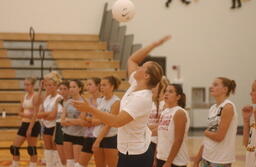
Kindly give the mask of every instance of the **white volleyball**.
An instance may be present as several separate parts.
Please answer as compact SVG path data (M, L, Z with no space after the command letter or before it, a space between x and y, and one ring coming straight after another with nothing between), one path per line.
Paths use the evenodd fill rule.
M113 18L120 22L127 22L131 20L134 17L135 13L135 7L132 1L128 0L117 0L112 7L112 12Z

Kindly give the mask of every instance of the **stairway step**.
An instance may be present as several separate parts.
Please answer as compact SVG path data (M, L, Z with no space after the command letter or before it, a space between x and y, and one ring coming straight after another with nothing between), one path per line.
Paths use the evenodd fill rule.
M90 34L58 34L40 33L36 33L35 36L35 40L38 41L97 41L99 40L99 36L98 35ZM6 40L21 41L25 41L30 40L29 34L27 33L0 33L0 40Z
M105 42L69 42L49 41L47 44L47 48L50 50L104 50L108 47L107 46Z
M31 49L31 42L29 41L4 41L3 43L3 47L0 47L0 48L7 49ZM47 47L47 43L45 42L34 42L33 44L33 48L36 49L38 49L40 45L44 47L42 48L46 48Z
M86 59L113 59L113 52L107 51L78 51L80 50L72 51L67 51L53 50L51 56L54 58L64 58L71 59L75 58Z

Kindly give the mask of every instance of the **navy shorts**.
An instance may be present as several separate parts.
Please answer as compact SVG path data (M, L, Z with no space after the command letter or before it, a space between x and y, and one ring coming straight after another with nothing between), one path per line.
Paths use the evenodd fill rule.
M144 153L143 154L135 155L123 154L119 152L119 156L118 163L117 167L152 167L153 159L152 152L152 148L149 146L148 150Z
M63 137L64 139L63 135L65 135L63 133L61 124L58 122L56 124L55 139L56 140L54 140L57 145L63 145Z
M48 127L43 127L43 133L44 135L48 135L53 136L55 128L56 127L46 128Z
M20 137L21 136L26 137L26 134L30 123L28 122L22 122L22 123L17 133ZM32 129L31 136L34 137L38 137L40 133L41 126L39 122L37 121L36 121Z
M93 145L96 139L97 138L91 137L86 137L88 138L84 138L84 141L82 151L83 152L92 154L93 153L92 148Z
M63 137L63 141L66 142L70 142L74 145L83 145L84 138L81 136L75 136L69 135L64 133Z

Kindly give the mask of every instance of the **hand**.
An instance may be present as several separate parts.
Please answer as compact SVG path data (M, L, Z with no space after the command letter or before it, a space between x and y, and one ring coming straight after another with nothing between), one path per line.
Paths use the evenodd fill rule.
M42 90L44 87L44 82L45 84L44 79L42 79L39 84L39 90Z
M248 106L243 107L242 112L243 118L245 121L249 121L251 114L252 116L253 111L253 107L248 105Z
M61 101L62 99L63 101L63 97L61 96L57 98L55 102L56 103L60 103Z
M171 37L169 34L168 36L166 36L159 40L154 43L155 46L160 46L161 45L172 38Z
M157 161L158 160L154 159L152 167L157 167Z
M172 166L172 162L170 162L166 161L162 167L171 167Z
M199 167L200 162L195 161L194 160L193 165L192 167Z
M62 120L61 123L62 126L68 126L68 121L64 120Z
M92 151L95 152L99 151L100 146L99 148L100 145L100 142L95 141L92 147Z
M30 137L32 132L32 128L28 128L26 133L26 137Z
M83 102L72 100L71 104L78 110L81 112L92 112L91 107L88 103L88 102L85 101Z

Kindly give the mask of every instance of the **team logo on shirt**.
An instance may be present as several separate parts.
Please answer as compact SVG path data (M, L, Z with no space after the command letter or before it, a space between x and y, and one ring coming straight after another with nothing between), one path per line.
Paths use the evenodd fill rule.
M158 128L160 130L168 130L168 128L172 118L172 115L164 115L166 116L162 116L160 119L159 125Z
M221 113L223 109L223 107L221 107L217 113L218 114L212 117L209 117L208 120L208 129L209 131L213 131L213 132L217 131L219 124Z

